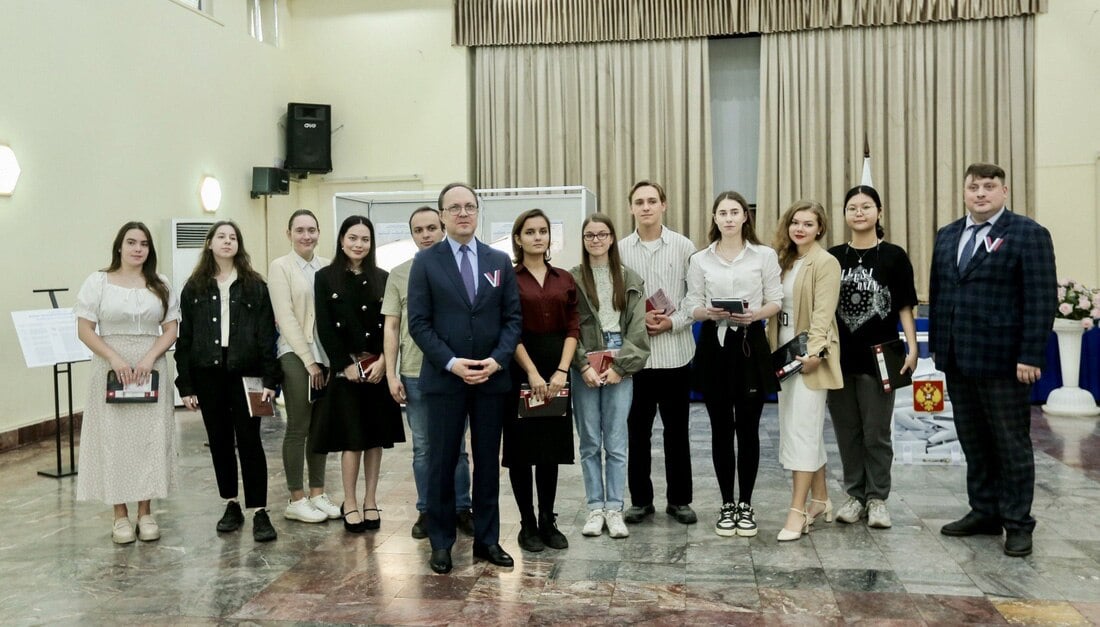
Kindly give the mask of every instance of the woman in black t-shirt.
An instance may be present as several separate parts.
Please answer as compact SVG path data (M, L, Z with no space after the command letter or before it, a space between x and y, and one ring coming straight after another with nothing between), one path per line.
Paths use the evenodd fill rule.
M843 466L845 489L850 498L837 510L836 520L854 524L866 515L869 528L887 528L892 525L885 503L889 495L893 454L891 431L895 392L884 392L872 347L897 338L898 322L903 326L908 351L901 372L913 372L918 356L913 309L917 303L912 265L904 249L885 240L881 224L882 204L875 188L861 185L848 190L844 204L846 221L852 232L852 241L829 249L842 267L841 290L837 314L844 388L828 392L828 402Z

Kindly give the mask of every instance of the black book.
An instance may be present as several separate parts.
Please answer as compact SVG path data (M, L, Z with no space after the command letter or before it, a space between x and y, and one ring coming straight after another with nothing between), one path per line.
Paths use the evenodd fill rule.
M882 343L871 346L871 356L874 361L874 370L881 383L884 392L889 392L912 385L912 372L900 373L904 364L906 356L905 344L899 338Z
M802 363L795 358L805 356L807 352L808 335L803 331L772 353L773 366L778 380L782 381L802 370Z
M568 385L561 389L555 398L544 398L540 401L536 400L528 384L521 384L518 403L518 414L520 418L547 417L563 417L567 415L570 401L570 394Z
M149 377L144 384L137 384L123 385L119 380L115 371L111 370L107 373L106 386L106 403L156 403L159 398L159 374L157 370L152 370Z

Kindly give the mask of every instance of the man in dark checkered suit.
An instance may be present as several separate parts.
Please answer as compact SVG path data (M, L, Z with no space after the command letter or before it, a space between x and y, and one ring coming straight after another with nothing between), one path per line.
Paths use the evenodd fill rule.
M968 215L940 229L935 240L930 281L930 345L937 367L945 373L959 439L967 460L967 488L971 510L964 518L944 525L940 532L948 536L999 535L1005 530L1004 552L1012 557L1031 554L1034 521L1030 513L1034 488L1034 459L1030 434L1030 386L1041 376L1047 344L1057 306L1057 284L1053 244L1048 231L1033 220L1008 210L1004 169L992 164L971 164L965 174L964 199Z

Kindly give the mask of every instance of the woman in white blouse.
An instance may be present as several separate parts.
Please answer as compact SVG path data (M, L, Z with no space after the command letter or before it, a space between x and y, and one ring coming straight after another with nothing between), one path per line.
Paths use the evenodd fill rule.
M93 352L88 395L81 432L81 467L77 482L77 500L98 500L114 505L113 541L120 544L158 540L160 532L151 510L151 498L163 498L175 488L177 475L177 441L169 373L164 355L176 340L180 307L163 275L156 274L156 251L148 228L140 222L128 222L118 231L112 247L112 259L108 269L91 274L81 286L75 308L79 338ZM107 376L111 371L123 385L145 386L156 376L158 396L156 402L106 403ZM138 509L137 534L129 518L127 503L136 501Z
M713 204L708 246L690 258L687 279L688 291L682 305L698 321L703 321L695 359L696 382L703 394L711 425L713 462L723 501L715 527L717 535L750 537L758 534L751 501L760 458L759 425L765 397L779 390L762 321L780 312L782 289L777 255L773 249L762 245L755 234L752 215L744 198L737 191L719 193ZM734 498L734 476L738 478L739 498Z
M284 375L284 387L287 424L282 447L283 463L290 499L284 513L285 518L310 523L316 523L340 517L339 509L325 494L325 469L327 454L315 452L312 405L310 401L310 390L319 390L325 387L327 359L315 337L314 274L330 261L314 253L320 236L318 222L312 211L301 209L292 214L288 223L287 236L293 247L291 252L270 262L268 286L279 334L277 353ZM309 496L304 492L303 465L308 465Z

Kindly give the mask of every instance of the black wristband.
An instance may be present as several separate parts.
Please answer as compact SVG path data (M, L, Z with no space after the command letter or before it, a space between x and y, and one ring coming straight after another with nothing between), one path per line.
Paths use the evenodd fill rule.
M568 371L560 368L557 368L556 371L557 372L568 375Z

